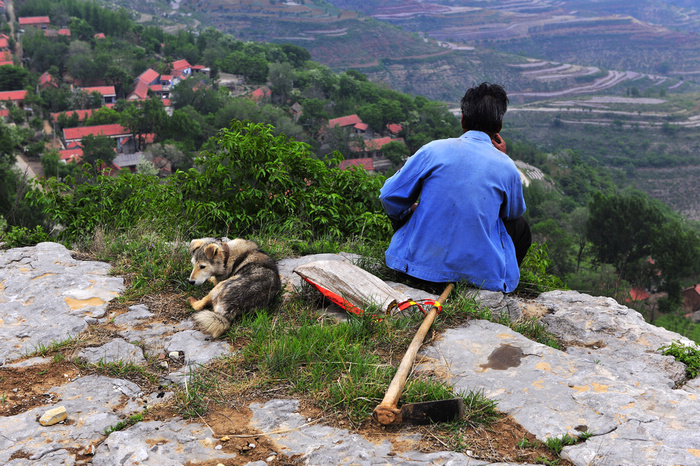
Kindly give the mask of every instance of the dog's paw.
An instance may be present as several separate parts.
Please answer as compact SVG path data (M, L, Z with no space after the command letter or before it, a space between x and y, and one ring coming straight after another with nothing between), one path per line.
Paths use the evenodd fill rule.
M187 301L194 309L195 304L197 301L197 299L193 297L189 297L188 296Z

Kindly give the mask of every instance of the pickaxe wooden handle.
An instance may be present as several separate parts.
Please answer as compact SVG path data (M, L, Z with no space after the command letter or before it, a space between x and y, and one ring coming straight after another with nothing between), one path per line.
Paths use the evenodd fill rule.
M398 401L402 392L419 349L438 313L438 308L435 304L429 311L414 337L403 358L398 369L389 386L382 402L374 409L373 416L380 424L387 425L402 422L402 409L397 408ZM454 283L449 283L436 302L442 305L454 287ZM431 403L444 403L441 401L435 402L426 402L420 404ZM461 411L461 398L459 401L459 408Z

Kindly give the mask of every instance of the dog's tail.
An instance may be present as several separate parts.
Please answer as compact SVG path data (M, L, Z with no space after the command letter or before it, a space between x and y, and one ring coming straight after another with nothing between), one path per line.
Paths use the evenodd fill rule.
M229 328L230 324L229 320L225 317L219 314L209 310L205 310L197 313L193 317L195 321L204 332L209 334L214 338L216 338L225 332Z

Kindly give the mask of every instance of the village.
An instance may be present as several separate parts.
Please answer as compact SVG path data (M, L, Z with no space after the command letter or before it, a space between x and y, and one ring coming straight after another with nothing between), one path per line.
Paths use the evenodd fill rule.
M111 138L114 142L115 158L101 170L115 177L121 169L127 169L133 172L145 161L152 163L161 177L172 173L172 162L161 156L146 157L148 146L156 142L157 135L153 133L139 134L119 123L94 124L96 114L119 106L117 90L103 80L96 85L82 86L80 80L69 77L71 93L87 95L82 99L74 100L90 108L71 108L58 112L51 112L40 128L47 140L45 152L56 150L63 164L83 161L83 139L87 136ZM326 120L317 133L321 150L329 147L330 134L336 126L349 137L349 156L339 164L342 169L352 166L361 167L370 172L378 171L385 172L392 167L392 162L385 157L381 149L391 142L405 145L399 134L402 128L398 123L387 124L382 132L376 132L356 114ZM166 74L149 68L136 77L123 100L139 105L151 99L159 99L167 115L172 117L174 108L171 92L178 84L186 80L196 81L192 88L212 86L211 70L203 65L191 64L185 59L178 59L168 65ZM28 124L31 119L40 114L40 110L27 101L27 90L19 89L0 92L0 99L4 108L0 109L0 115L10 124ZM240 85L246 80L229 78L229 94L249 99L257 104L269 103L273 94L268 85ZM71 30L65 27L57 28L51 25L49 16L35 17L20 17L18 21L22 31L32 28L42 31L49 38L71 38ZM39 76L36 95L47 89L58 89L62 83L47 70ZM14 65L7 35L0 35L0 65ZM25 153L25 162L31 165L35 172L41 172L40 164L36 163L44 154L29 154ZM303 113L303 107L298 101L288 109L295 123ZM11 117L12 109L20 109L26 112L25 118ZM95 41L106 40L105 34L97 32L91 38Z

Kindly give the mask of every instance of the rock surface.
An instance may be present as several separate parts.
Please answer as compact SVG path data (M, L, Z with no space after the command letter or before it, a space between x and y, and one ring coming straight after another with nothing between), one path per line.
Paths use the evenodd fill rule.
M593 297L568 290L542 294L535 302L523 302L500 293L479 292L475 298L483 305L514 318L536 312L548 330L567 343L565 352L532 341L501 325L479 319L449 330L420 353L417 370L432 370L444 375L459 391L479 390L498 402L498 407L540 439L590 433L589 440L564 448L562 455L576 465L700 464L700 407L697 380L684 383L685 366L657 350L673 341L691 342L675 333L647 324L638 313L608 298ZM91 362L144 364L161 354L180 369L167 376L171 382L184 383L191 369L232 352L227 342L209 340L188 321L172 324L158 323L145 305L132 306L129 311L112 319L104 314L108 302L124 291L123 279L109 275L109 264L74 260L65 246L44 242L34 247L0 251L0 361L5 369L51 363L49 358L35 357L12 363L39 349L78 336L90 323L113 324L116 329L110 342L83 350L76 356ZM243 464L243 459L221 451L207 426L178 419L142 422L106 436L104 432L130 416L173 396L169 391L146 393L130 381L105 376L85 375L50 389L44 404L19 414L0 417L0 465L51 465L84 463L85 454L94 465L129 464L160 465L183 464L185 460ZM487 464L457 452L423 453L403 447L398 455L389 441L379 443L348 431L307 422L300 413L299 403L293 400L273 400L263 405L251 404L252 426L267 434L283 452L305 464ZM318 259L351 260L350 255L321 255L280 261L280 272L289 288L300 286L299 278L291 272L299 264ZM65 406L68 418L52 426L40 426L39 419L47 410ZM430 297L427 293L390 283L415 300ZM412 445L418 438L407 434L401 444Z

